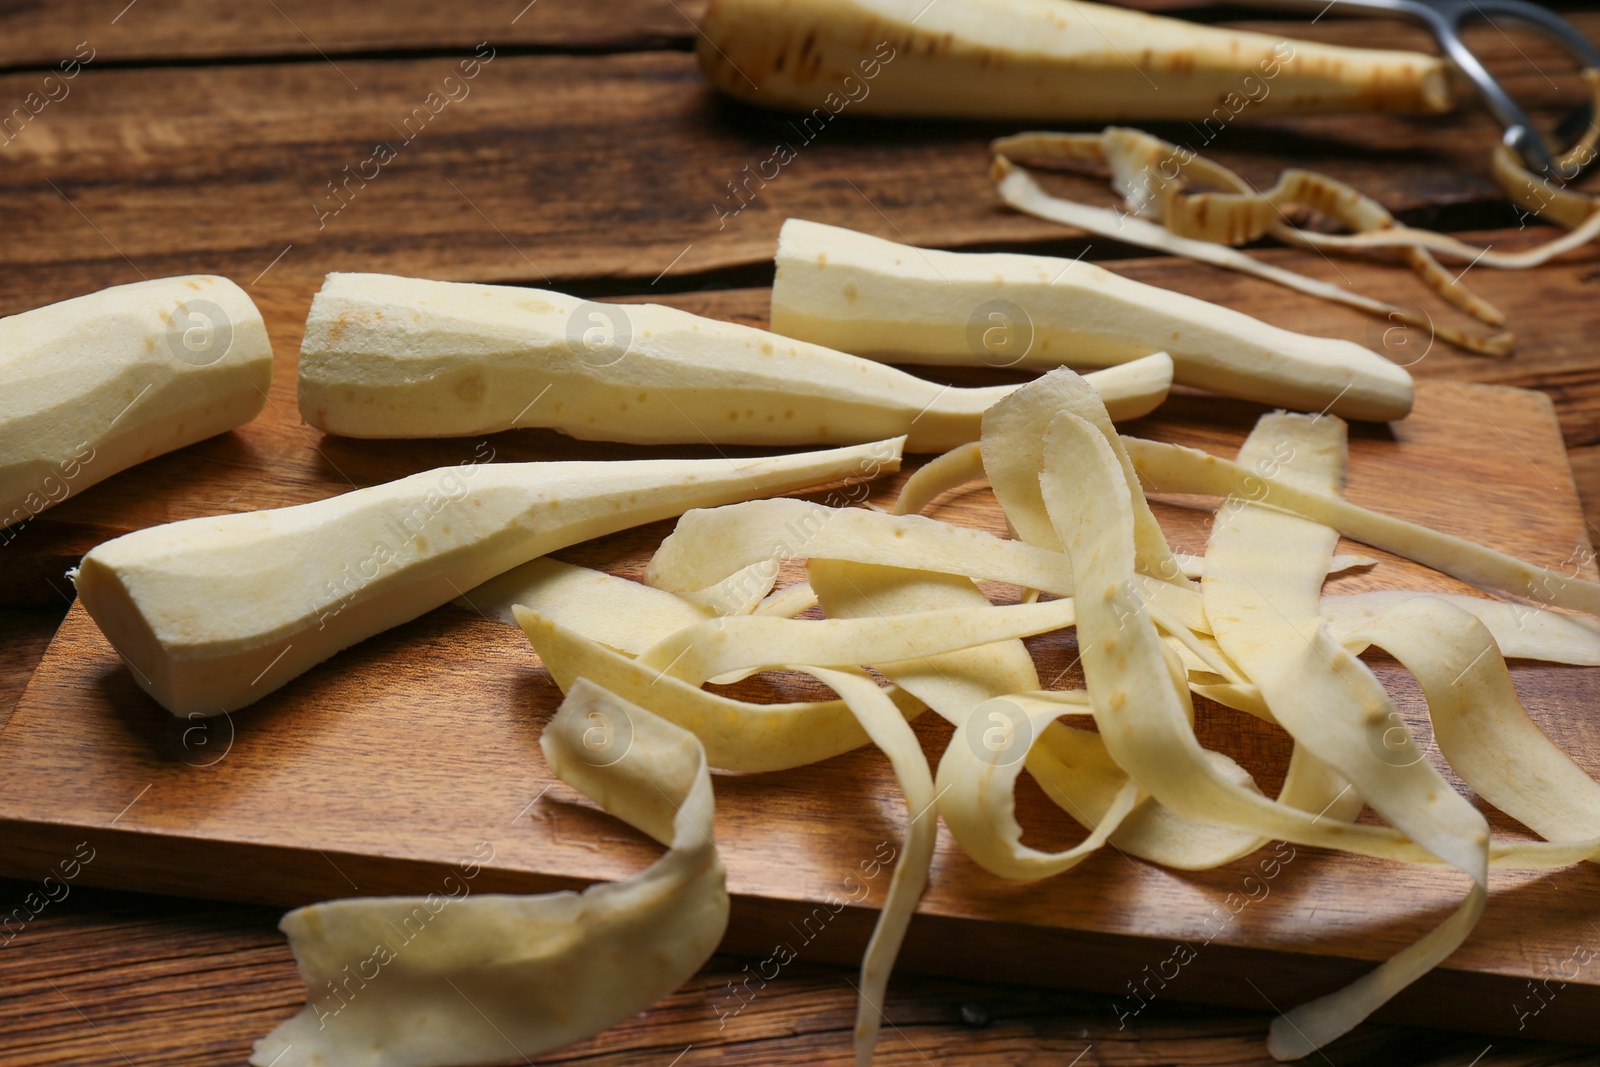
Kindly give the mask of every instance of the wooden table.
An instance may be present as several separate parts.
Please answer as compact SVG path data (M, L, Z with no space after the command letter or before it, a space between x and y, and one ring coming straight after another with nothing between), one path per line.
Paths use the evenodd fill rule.
M357 269L551 286L593 297L673 293L673 301L760 322L777 226L795 214L935 246L1081 253L1143 280L1220 301L1292 328L1380 344L1387 325L1253 281L1068 233L1000 208L987 187L985 142L1009 124L897 124L841 119L730 219L730 190L785 137L785 118L718 100L701 81L691 55L700 0L516 0L470 7L401 0L325 4L299 0L66 0L0 9L0 116L77 60L74 77L50 83L52 100L0 134L0 315L141 277L210 270L248 285L279 345L295 344L307 301L326 270ZM303 994L270 910L75 888L0 950L0 1064L234 1064ZM1263 1064L1269 1014L1157 1004L1119 1031L1099 998L900 974L893 981L878 1063ZM1349 117L1239 122L1206 149L1260 185L1293 161L1347 178L1405 218L1510 247L1534 239L1485 176L1494 127L1480 114L1437 119ZM737 1031L720 1030L713 1003L743 962L719 956L686 987L640 1017L541 1063L846 1063L855 995L845 969L797 966L741 1014ZM1600 361L1591 358L1600 257L1589 251L1528 274L1471 271L1471 283L1507 311L1522 345L1512 360L1479 359L1411 337L1415 373L1543 388L1555 400L1591 525L1600 514ZM1372 1024L1328 1050L1326 1061L1496 1065L1600 1062L1596 1051ZM1575 80L1546 45L1486 28L1474 40L1521 98L1544 113L1573 97ZM1270 250L1265 257L1442 315L1452 314L1407 274L1387 264ZM14 703L67 604L0 613L0 714ZM1276 29L1318 39L1427 48L1410 29L1330 20ZM441 105L443 78L476 53L479 73ZM374 178L352 180L379 141L398 147ZM0 907L21 900L30 886L0 880ZM1239 10L1188 8L1187 16L1221 23ZM1105 191L1086 179L1063 187L1104 203ZM1569 14L1597 36L1600 10ZM1154 128L1175 141L1193 140L1183 127ZM1497 447L1492 422L1484 423L1483 447Z

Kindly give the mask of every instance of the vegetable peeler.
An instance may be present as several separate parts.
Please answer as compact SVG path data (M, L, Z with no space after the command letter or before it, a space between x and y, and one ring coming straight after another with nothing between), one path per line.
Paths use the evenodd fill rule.
M1600 69L1600 49L1568 21L1547 8L1527 0L1247 0L1254 6L1297 12L1314 11L1317 18L1332 11L1357 15L1397 17L1423 24L1438 41L1447 59L1472 82L1486 107L1504 129L1503 140L1535 173L1566 180L1575 176L1576 169L1559 167L1555 154L1524 111L1462 40L1462 28L1476 21L1496 25L1496 19L1504 19L1535 29L1559 44L1578 59L1583 67ZM1563 121L1560 132L1576 134L1594 120L1587 101Z

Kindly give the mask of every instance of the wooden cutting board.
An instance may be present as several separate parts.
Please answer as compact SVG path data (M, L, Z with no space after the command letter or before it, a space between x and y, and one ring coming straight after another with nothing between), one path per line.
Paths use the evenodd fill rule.
M659 850L552 778L537 748L538 732L561 696L519 632L452 605L350 649L249 709L203 724L177 723L140 691L81 607L74 606L0 737L0 872L38 878L93 850L76 874L81 883L290 905L336 896L433 891L455 864L493 852L474 889L540 892L637 873ZM1069 874L1030 886L1004 882L975 867L941 829L931 886L909 931L902 968L1104 991L1107 1018L1132 1018L1154 997L1283 1008L1348 981L1440 921L1466 891L1461 875L1279 845L1209 873L1170 872L1106 849ZM868 749L787 773L716 776L717 828L736 904L727 944L770 978L773 956L846 962L858 959L889 878L862 876L900 840L906 814L885 759ZM1349 498L1540 562L1595 570L1552 407L1542 395L1496 387L1420 381L1416 415L1402 424L1354 429ZM1379 1016L1491 1032L1589 1040L1600 996L1600 877L1588 865L1552 872L1495 872L1486 918L1454 958L1394 1000ZM471 455L474 440L398 445L321 439L309 430L288 445L287 418L224 441L197 476L198 489L159 504L170 513L277 505L441 463ZM1587 770L1600 774L1600 671L1519 663L1515 681L1531 713ZM1181 396L1129 431L1229 452L1261 410L1245 404ZM1287 743L1250 717L1203 705L1198 714L1203 741L1237 758L1274 792L1287 759ZM560 552L561 558L634 576L672 525L664 522ZM1017 805L1030 844L1059 848L1082 836L1025 775ZM525 432L493 437L498 457L635 455L639 452ZM1333 589L1464 587L1386 555L1373 571L1335 578ZM1002 517L985 491L947 497L933 513L1001 533ZM1168 501L1157 508L1178 549L1202 550L1209 513ZM1369 656L1420 735L1428 733L1418 690L1390 660ZM1047 679L1074 662L1073 641L1059 634L1030 642ZM951 730L929 713L916 726L931 760L948 742ZM269 479L251 436L280 437ZM774 688L751 679L735 692L772 700ZM742 1002L730 989L717 1005L731 1016ZM899 478L878 485L874 499L891 498ZM1499 832L1520 830L1491 812Z

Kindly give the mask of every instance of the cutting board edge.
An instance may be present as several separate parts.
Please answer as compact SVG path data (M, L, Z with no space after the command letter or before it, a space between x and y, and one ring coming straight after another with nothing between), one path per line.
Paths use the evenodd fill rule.
M1262 988L1273 989L1274 1003L1287 1007L1321 995L1372 970L1373 962L1317 952L1220 944L1202 945L1169 982L1161 977L1176 945L1168 939L918 912L913 920L896 966L899 971L1106 994L1103 1013L1110 1022L1136 1020L1143 1002L1163 999L1271 1011ZM293 850L260 843L234 842L229 862L216 864L215 842L171 834L136 833L107 827L83 831L94 853L70 883L122 890L135 877L142 892L289 908L347 894L334 883L353 875L366 883L360 895L412 895L442 883L452 866L421 859L400 860L349 853L324 854L330 867L305 880L305 892L288 901L248 874L264 863L292 863L301 858ZM1568 982L1547 1008L1518 1028L1514 1005L1532 1001L1525 988L1537 975L1455 970L1444 964L1427 974L1372 1016L1380 1021L1548 1040L1594 1043L1591 1019L1600 1011L1600 980ZM817 902L733 894L730 925L718 951L748 958L758 988L782 970L778 946L788 946L796 959L849 966L858 964L879 911L847 903L813 927L806 922L827 908ZM55 841L50 823L0 820L0 877L37 879L57 872L58 852L32 841ZM485 866L474 883L475 892L542 893L584 889L588 880ZM742 998L732 990L712 994L714 1010L736 1014ZM183 873L185 855L212 859L201 882ZM948 951L953 940L966 944L960 955ZM1148 995L1137 998L1130 990L1136 985Z

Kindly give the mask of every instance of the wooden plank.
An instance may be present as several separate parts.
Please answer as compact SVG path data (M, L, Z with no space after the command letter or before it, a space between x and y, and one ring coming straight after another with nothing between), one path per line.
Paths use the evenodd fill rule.
M0 610L0 721L7 717L21 695L59 626L68 604L62 604L60 610L49 608L26 610Z
M10 252L0 275L4 311L37 305L79 278L95 285L204 267L249 282L264 270L309 275L332 269L408 270L422 263L440 276L529 281L694 275L767 263L780 221L791 215L823 219L942 247L1059 238L1059 228L997 207L987 176L989 137L1015 130L1011 123L888 123L842 117L818 134L783 116L717 100L687 53L658 52L587 57L499 54L469 82L457 82L458 103L439 95L460 57L165 69L86 69L63 101L48 106L0 147ZM1485 176L1487 152L1500 133L1483 113L1423 119L1375 116L1251 122L1247 112L1210 143L1186 125L1157 130L1206 150L1263 186L1290 162L1326 170L1401 211L1482 208L1504 223L1512 217ZM0 100L25 98L40 77L33 72L0 76ZM1108 200L1103 181L1078 177L1070 186L1079 197ZM797 154L785 168L769 164L780 141Z
M44 18L32 5L13 5L0 12L0 68L51 68L79 53L79 42L88 42L96 63L145 65L267 57L338 58L374 53L468 49L485 40L506 48L599 49L687 48L693 45L708 0L608 0L606 4L507 0L455 9L417 0L364 0L331 6L308 0L280 0L270 5L240 5L221 0L167 0L159 12L95 0L62 0ZM1186 19L1335 44L1369 47L1378 33L1385 48L1438 52L1432 38L1417 26L1360 19L1278 20L1238 19L1240 8L1181 0L1139 0L1125 5ZM1564 53L1543 38L1508 24L1469 28L1466 40L1515 93L1554 89L1547 80L1565 73ZM1600 18L1592 11L1566 11L1565 16L1593 38Z
M10 952L0 953L0 1056L9 1067L128 1067L126 1056L141 1067L203 1067L244 1062L252 1040L297 1008L303 994L273 909L142 896L80 887L29 924ZM874 1062L882 1067L1008 1063L1014 1067L1059 1067L1090 1048L1080 1063L1141 1067L1185 1063L1272 1067L1263 1045L1270 1014L1158 1003L1120 1030L1101 996L904 974L893 982L884 1008L894 1025L887 1027ZM797 960L729 1022L720 1020L716 1006L745 975L746 959L719 955L693 980L646 1011L586 1041L534 1062L602 1067L660 1067L682 1053L685 1067L713 1062L814 1067L847 1067L855 1001L852 971ZM1541 1067L1592 1062L1593 1051L1501 1037L1486 1051L1483 1037L1369 1024L1327 1051L1333 1063L1404 1062L1419 1067L1460 1067L1482 1053L1475 1067ZM0 903L20 900L34 887L22 882L0 882Z
M297 56L313 59L408 50L470 49L486 39L502 46L573 49L687 46L707 0L606 0L605 4L536 0L502 0L486 4L442 5L419 0L379 0L334 4L303 0L275 0L270 4L239 4L221 0L164 0L161 4L67 0L52 4L46 18L34 4L12 4L0 11L0 68L49 67L74 54L80 41L90 42L97 63L157 63Z
M0 751L0 857L9 871L39 875L81 839L97 850L85 882L287 904L336 895L424 889L483 840L497 850L480 887L534 891L624 876L648 863L653 850L641 837L598 813L552 779L533 751L539 725L560 697L519 633L461 609L445 608L348 650L247 711L208 724L204 746L141 693L82 610L74 608L6 728ZM1091 987L1115 995L1179 940L1203 937L1202 920L1257 867L1258 857L1195 876L1138 865L1137 882L1122 857L1104 854L1065 877L1028 887L1001 883L977 868L942 835L932 884L904 953L905 968ZM1390 429L1366 428L1354 435L1351 498L1550 565L1564 563L1588 545L1548 401L1536 394L1481 386L1423 382L1417 414ZM1171 996L1234 1004L1258 1004L1246 976L1296 1000L1326 989L1418 936L1460 896L1452 875L1299 849L1270 897L1218 933ZM898 839L903 819L892 778L876 753L859 752L780 775L718 777L719 835L738 901L729 947L760 956L881 842ZM1443 1025L1516 1033L1521 983L1548 975L1587 934L1600 892L1583 871L1496 873L1496 899L1478 932L1445 967L1398 999L1391 1011ZM1586 767L1600 770L1600 728L1578 711L1600 698L1600 672L1522 665L1516 679L1533 715ZM1179 399L1138 431L1220 450L1238 442L1258 409L1242 404ZM1288 752L1252 720L1212 710L1203 716L1202 737L1243 762L1271 789ZM1536 1036L1578 1038L1600 1000L1600 973L1574 981L1526 1030ZM563 557L635 576L670 522L569 549ZM469 450L463 441L419 446L341 442L337 465L370 478L397 464L420 467L415 449ZM873 912L850 906L804 949L809 959L849 961L864 943ZM1334 587L1460 588L1407 562L1388 558L1371 574L1338 578ZM279 455L276 468L331 492L338 478L305 440ZM1071 833L1036 787L1019 791L1019 812L1050 844ZM1164 505L1161 514L1179 548L1202 547L1208 513ZM1512 449L1475 452L1463 430L1475 410L1492 410ZM952 520L999 531L1003 523L991 502L969 493L944 506ZM1074 662L1072 642L1061 634L1032 643L1047 678ZM1410 716L1425 714L1395 666L1376 663ZM242 507L294 491L263 481L240 484ZM935 758L951 732L925 716L917 731ZM738 691L771 699L775 689L752 679ZM556 442L569 457L608 447Z

